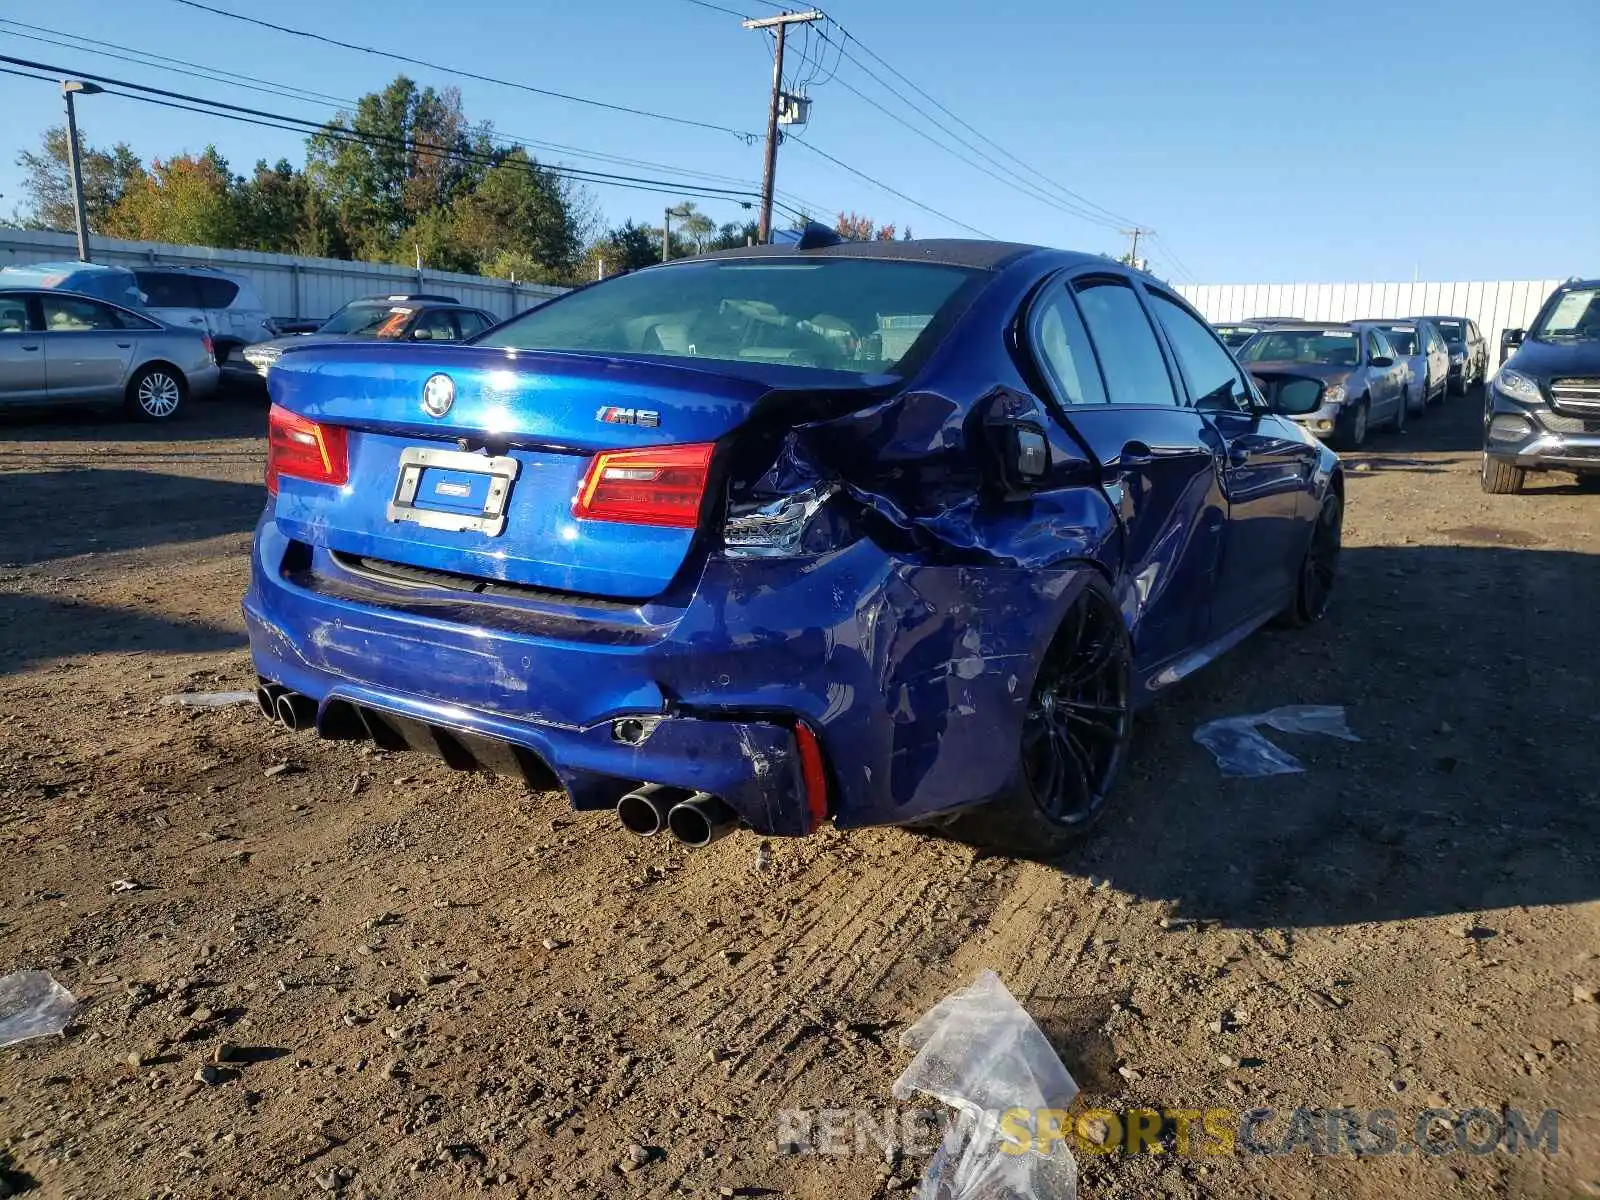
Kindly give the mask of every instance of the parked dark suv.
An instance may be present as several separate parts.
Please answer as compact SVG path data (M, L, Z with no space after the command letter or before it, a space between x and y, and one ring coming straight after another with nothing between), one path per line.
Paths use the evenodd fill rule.
M1572 280L1554 290L1527 331L1508 331L1521 345L1487 385L1485 397L1484 444L1481 480L1485 493L1514 494L1522 488L1528 471L1561 470L1575 472L1581 484L1600 485L1600 280Z
M1466 395L1472 387L1484 382L1487 377L1487 344L1474 320L1458 316L1427 316L1410 319L1431 321L1448 346L1450 361L1447 392L1453 395Z

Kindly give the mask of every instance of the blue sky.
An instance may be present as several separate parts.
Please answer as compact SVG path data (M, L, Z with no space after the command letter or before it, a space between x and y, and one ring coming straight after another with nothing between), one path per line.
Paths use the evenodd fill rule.
M1043 174L1108 210L1158 231L1150 250L1158 273L1210 282L1564 277L1600 273L1600 96L1592 85L1600 54L1600 9L1594 0L1542 0L1536 16L1487 0L1258 4L1235 0L1128 0L1096 5L1044 0L838 0L826 9L855 37L958 115ZM762 130L771 69L766 37L740 29L736 18L680 0L387 0L381 6L309 0L210 0L219 6L440 63L439 69L416 68L248 26L164 0L53 0L52 4L0 7L2 17L349 98L380 87L402 69L424 84L460 83L469 117L491 119L503 134L758 181L761 150L730 135L608 112L451 76L451 66L749 131ZM1116 231L1058 210L960 162L846 89L851 85L941 141L943 129L907 109L848 61L817 87L806 142L953 218L996 236L1100 252L1124 248ZM102 95L80 102L80 123L97 146L124 139L145 158L215 145L243 172L258 158L303 158L299 136ZM779 157L779 191L826 217L843 208L912 228L918 236L963 235L963 230L790 144ZM25 39L0 24L0 52L306 117L325 118L329 106L267 96ZM61 115L55 87L0 74L0 213L22 199L15 156ZM606 218L657 221L667 197L606 187L593 190ZM719 221L746 215L727 201L696 201ZM723 7L767 15L774 7L754 0L716 0ZM631 169L557 153L552 160L604 170ZM857 48L852 52L903 92L924 103Z

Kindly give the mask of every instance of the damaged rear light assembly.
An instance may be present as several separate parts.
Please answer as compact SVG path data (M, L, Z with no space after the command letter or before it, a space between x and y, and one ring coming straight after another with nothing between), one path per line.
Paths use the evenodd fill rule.
M834 483L820 483L767 503L731 506L723 531L725 552L729 558L780 558L798 555L806 532L813 520L839 490Z
M285 476L342 487L349 479L347 432L344 427L318 423L274 404L269 410L266 478L266 488L270 495L277 495L280 479Z
M709 474L713 443L700 443L598 453L592 460L573 501L572 512L577 518L679 528L696 528Z

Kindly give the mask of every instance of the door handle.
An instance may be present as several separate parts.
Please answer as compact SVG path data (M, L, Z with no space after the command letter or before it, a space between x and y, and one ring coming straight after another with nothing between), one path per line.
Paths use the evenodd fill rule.
M1244 449L1236 447L1230 447L1228 454L1228 459L1231 466L1236 467L1243 467L1248 464L1250 457L1249 452Z
M1149 446L1141 442L1129 442L1122 448L1119 460L1121 465L1125 467L1134 466L1145 466L1153 462L1155 457Z
M35 352L40 348L38 344L33 344L29 345L24 345L20 346L20 349L27 352Z
M197 325L204 324L204 318L200 317L189 317L189 323Z
M130 348L133 344L130 342L117 342L116 345L119 348Z

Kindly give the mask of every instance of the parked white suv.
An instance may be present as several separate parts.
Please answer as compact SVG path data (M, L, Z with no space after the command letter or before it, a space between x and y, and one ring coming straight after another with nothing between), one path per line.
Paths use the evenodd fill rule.
M147 310L168 324L191 327L210 334L224 378L234 375L253 380L255 371L238 353L245 346L275 337L277 330L249 278L205 267L159 265L133 268Z

